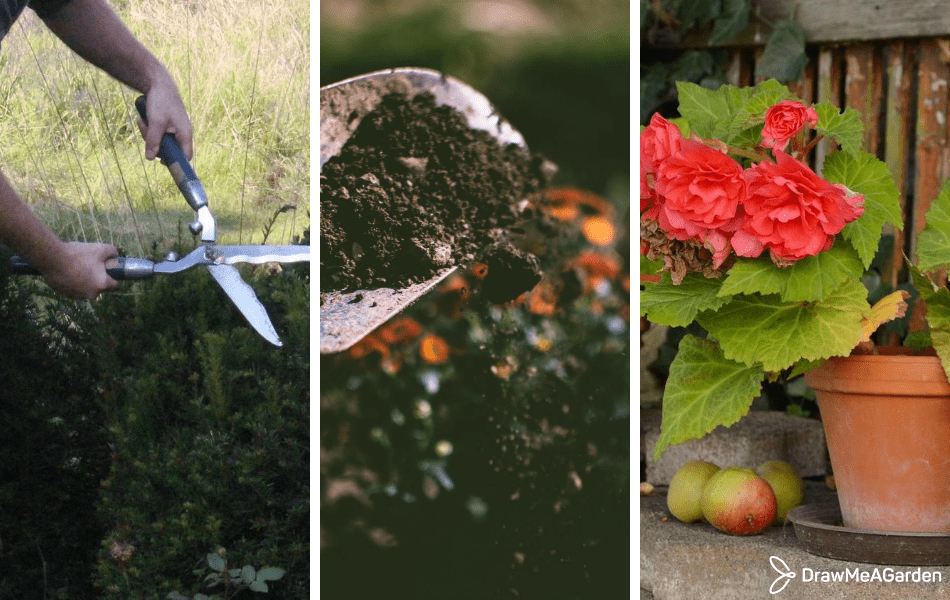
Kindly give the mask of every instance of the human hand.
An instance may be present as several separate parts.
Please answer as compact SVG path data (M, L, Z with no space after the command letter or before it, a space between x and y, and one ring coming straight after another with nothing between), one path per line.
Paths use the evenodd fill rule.
M117 250L112 244L98 243L64 242L60 258L55 269L44 273L45 281L58 292L75 300L96 298L102 292L119 288L119 284L106 273L106 260L117 255Z
M172 133L176 138L186 157L191 160L193 153L192 126L176 86L170 79L163 83L154 85L146 96L146 113L148 120L147 126L140 118L138 124L146 144L146 159L151 160L157 156L161 139L165 133Z

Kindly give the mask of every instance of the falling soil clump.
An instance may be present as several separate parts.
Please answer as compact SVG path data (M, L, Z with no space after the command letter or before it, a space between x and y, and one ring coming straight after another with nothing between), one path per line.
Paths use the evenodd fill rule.
M487 273L481 285L481 294L490 302L498 304L509 302L515 299L523 293L530 290L541 280L542 276L538 258L533 255L523 251L506 242L492 249L484 259L487 266Z
M519 220L519 204L545 186L547 169L544 159L517 145L501 146L488 132L469 129L465 117L449 106L437 106L432 95L424 92L411 98L398 94L388 94L374 110L366 115L339 154L325 163L321 169L320 224L321 262L320 287L322 292L392 287L396 288L428 279L441 269L473 260Z

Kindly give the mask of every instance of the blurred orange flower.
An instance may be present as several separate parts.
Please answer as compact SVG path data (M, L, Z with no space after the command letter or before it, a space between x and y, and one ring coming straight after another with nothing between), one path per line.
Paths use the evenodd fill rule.
M610 215L613 207L604 199L593 193L572 187L554 187L544 190L542 201L542 210L551 217L565 222L574 220L580 213L580 206L586 206L590 212L602 215Z
M455 292L459 292L468 288L468 283L464 276L457 273L452 275L441 285L441 293Z
M619 262L616 258L598 252L590 251L584 251L574 261L575 266L581 269L590 276L599 276L611 279L617 278L621 271L621 266Z
M558 292L556 287L551 280L545 278L540 282L528 293L527 304L528 309L531 313L543 316L552 316L556 311L556 305L558 297Z
M410 317L403 316L394 318L380 328L377 333L380 339L387 344L394 344L408 342L417 337L421 332L421 325L416 321Z
M616 238L614 225L609 218L601 216L596 216L585 219L582 225L582 230L588 241L596 245L605 246L612 244Z
M421 341L419 350L421 358L426 362L432 364L439 364L445 362L449 357L449 347L446 341L435 334L427 334Z
M471 287L467 279L460 274L454 274L447 279L442 285L440 289L440 295L437 304L441 312L454 319L459 317L461 309L466 306L471 294Z
M389 355L389 348L378 338L375 332L368 335L358 342L347 351L347 355L353 359L361 359L374 352L378 352L384 357Z
M475 263L470 267L470 271L475 278L479 280L484 279L488 272L488 265L484 263Z

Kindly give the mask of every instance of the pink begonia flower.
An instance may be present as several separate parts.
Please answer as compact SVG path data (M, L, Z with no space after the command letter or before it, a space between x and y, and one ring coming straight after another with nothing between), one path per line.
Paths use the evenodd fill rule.
M818 116L814 108L804 106L802 103L794 101L783 101L768 109L765 118L765 122L762 132L762 146L778 150L785 150L789 140L797 134L806 123L811 127L816 127L818 120Z
M835 236L849 223L860 217L864 211L862 195L850 193L844 186L832 184L818 176L804 164L779 150L775 150L777 163L762 162L744 172L748 183L748 193L744 206L747 217L741 228L732 238L732 245L739 256L756 257L766 248L770 249L773 258L782 262L796 261L831 248Z

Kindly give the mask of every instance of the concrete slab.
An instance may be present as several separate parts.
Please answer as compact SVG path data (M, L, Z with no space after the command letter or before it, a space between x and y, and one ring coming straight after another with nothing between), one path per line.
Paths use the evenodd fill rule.
M822 425L817 420L798 417L775 411L752 411L730 428L719 427L703 438L668 447L658 461L653 461L653 450L660 434L661 410L641 410L641 456L646 462L646 478L650 483L667 485L681 465L692 460L706 460L721 467L742 466L753 468L768 460L783 460L792 464L802 477L823 476L828 472L826 448Z
M834 560L805 552L795 535L792 525L774 526L761 535L744 537L728 536L703 523L683 524L667 513L665 487L659 487L655 496L640 498L640 577L641 597L659 600L692 600L696 599L733 600L772 598L783 600L849 600L882 599L919 600L950 599L950 567L919 567L923 573L932 573L941 580L928 583L894 581L901 572L916 571L918 567L886 566ZM835 495L822 484L807 481L805 503L835 501ZM787 586L773 595L769 590L780 576L769 561L774 556L783 560L794 577L783 579ZM851 573L875 579L875 571L883 581L852 581L821 582L821 572L845 578Z

